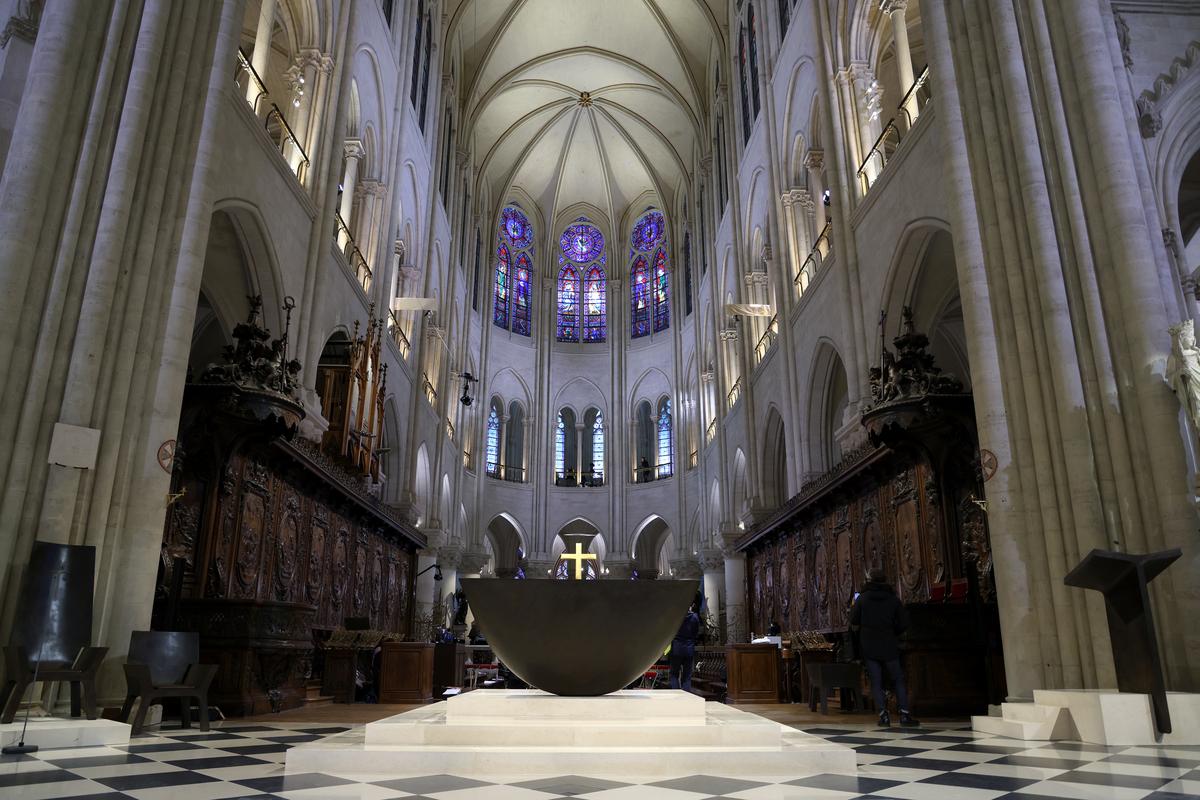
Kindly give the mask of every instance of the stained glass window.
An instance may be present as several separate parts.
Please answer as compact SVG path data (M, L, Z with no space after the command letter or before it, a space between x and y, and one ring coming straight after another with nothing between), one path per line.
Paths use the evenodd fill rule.
M665 222L662 214L658 211L650 210L641 218L635 226L633 236L633 247L640 251L649 251L657 244L662 237L665 229Z
M486 443L486 470L488 475L498 475L499 469L500 425L500 420L496 408L492 406L487 420Z
M657 425L657 478L670 477L673 473L672 464L673 460L672 445L672 422L669 398L663 398L659 404L659 413Z
M632 326L631 337L636 338L648 335L650 331L650 291L649 272L647 260L644 255L638 255L631 270L632 300L631 316Z
M513 287L513 294L514 304L512 316L512 332L526 336L530 336L530 305L532 270L530 259L526 253L520 253L516 260Z
M603 250L604 242L603 236L597 228L589 223L577 221L566 229L560 238L560 246L565 256L572 261L579 264L585 264L597 258Z
M514 248L520 250L528 249L533 242L533 230L526 215L518 208L514 206L509 206L503 209L501 217L501 227Z
M670 310L668 286L667 256L665 248L660 248L657 252L655 258L653 300L653 313L654 321L653 330L657 332L669 328L670 320Z
M747 48L745 27L742 26L739 32L738 56L739 76L741 87L741 113L743 125L743 143L748 142L751 126L749 87L747 76L748 68Z
M558 283L557 335L558 341L567 341L574 342L579 340L579 305L580 279L578 271L573 267L565 265L560 272Z
M749 44L750 91L752 105L753 119L757 119L761 106L759 92L759 82L757 58L756 28L754 7L751 3L748 7L747 21Z
M693 290L692 271L691 245L690 232L684 234L683 251L685 286L685 316L691 316L693 309L693 303L692 294Z
M499 327L507 329L509 324L510 260L508 248L502 243L497 246L497 264L495 272L494 306L493 323Z
M593 479L597 484L602 484L604 479L605 447L603 421L602 414L597 410L591 431L592 445L591 458L593 475Z
M604 271L599 265L594 265L588 270L584 285L584 342L604 342L606 338L606 279Z
M560 478L565 474L566 466L565 460L566 438L566 425L561 412L557 416L555 439L555 470L556 476Z

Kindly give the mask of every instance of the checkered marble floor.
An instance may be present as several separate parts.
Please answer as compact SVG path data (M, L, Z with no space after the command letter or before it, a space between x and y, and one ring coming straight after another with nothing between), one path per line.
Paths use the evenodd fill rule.
M701 800L705 798L863 800L1051 800L1098 797L1107 800L1173 800L1200 797L1200 747L1105 747L1074 743L1034 744L986 736L961 728L879 729L858 725L811 726L807 731L856 748L859 766L858 775L811 774L777 784L700 774L639 784L625 775L606 779L567 775L540 779L491 782L447 774L405 778L363 775L283 774L284 755L289 746L346 730L348 726L261 724L240 724L235 721L215 724L211 733L169 728L133 739L128 746L46 750L24 757L0 757L0 797L9 800L132 798L139 800L207 800L211 798L286 798L290 800L416 798L440 800L549 800L577 796L593 800Z

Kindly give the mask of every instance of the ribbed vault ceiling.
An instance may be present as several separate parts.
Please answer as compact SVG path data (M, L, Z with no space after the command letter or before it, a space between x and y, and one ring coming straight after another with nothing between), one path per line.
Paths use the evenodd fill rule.
M604 210L615 223L631 203L646 191L653 191L663 203L688 172L711 90L707 69L710 52L721 34L717 21L720 2L707 0L464 0L451 6L451 36L463 53L463 74L457 78L466 113L466 127L493 198L503 199L511 186L528 193L551 219L574 203L585 202ZM590 94L590 103L580 101L583 92Z

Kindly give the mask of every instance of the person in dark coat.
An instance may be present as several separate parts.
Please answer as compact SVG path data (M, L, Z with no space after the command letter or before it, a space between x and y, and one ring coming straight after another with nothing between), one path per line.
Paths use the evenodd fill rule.
M906 684L900 663L899 637L909 626L908 614L886 577L883 569L873 568L867 573L867 581L850 611L850 628L858 634L859 648L870 678L873 697L880 711L879 724L884 727L891 726L884 693L883 674L885 670L894 685L900 712L901 726L916 726L920 723L910 714Z
M694 663L696 642L700 632L700 621L694 602L686 614L680 627L671 644L669 665L670 688L691 691L691 679Z

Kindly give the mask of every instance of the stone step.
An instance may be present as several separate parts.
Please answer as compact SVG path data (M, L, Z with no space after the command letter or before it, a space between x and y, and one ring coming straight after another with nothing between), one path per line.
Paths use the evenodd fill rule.
M1071 738L1073 733L1070 714L1065 708L1034 703L1004 703L1001 707L1001 716L972 716L972 728L978 731L1011 738L1033 741L1050 741Z
M430 770L483 777L504 776L594 775L600 777L624 776L661 777L695 774L715 774L733 776L797 776L828 772L852 772L856 767L853 749L794 730L783 736L779 744L772 747L724 746L716 747L667 745L606 747L514 746L507 743L488 746L418 746L366 744L362 728L290 748L285 759L287 773L315 771L377 775L408 775L429 774Z
M1023 740L1033 738L1030 734L1036 733L1039 726L1038 724L1007 720L1002 717L983 716L977 715L971 717L972 727L974 731L991 735Z

